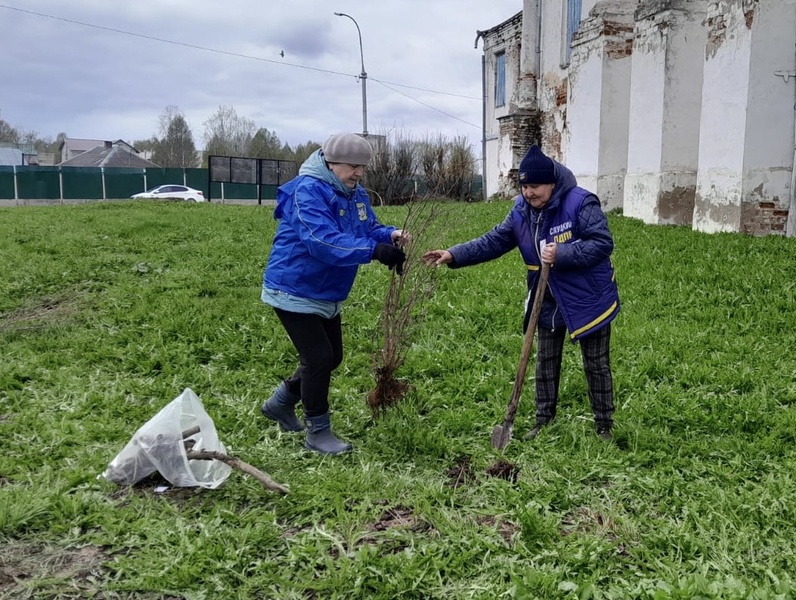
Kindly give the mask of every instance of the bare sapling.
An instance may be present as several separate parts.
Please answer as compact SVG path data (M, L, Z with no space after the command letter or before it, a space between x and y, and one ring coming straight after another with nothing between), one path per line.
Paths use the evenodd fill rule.
M397 377L397 371L404 363L413 332L423 317L423 303L431 297L436 287L435 270L424 266L421 259L423 251L435 243L431 241L438 234L437 225L442 221L439 217L449 208L450 203L434 202L427 199L417 199L406 204L408 212L402 228L412 236L404 246L406 257L402 275L393 272L386 294L380 320L382 346L373 356L373 367L375 386L368 396L367 400L375 419L405 398L410 389L410 385Z

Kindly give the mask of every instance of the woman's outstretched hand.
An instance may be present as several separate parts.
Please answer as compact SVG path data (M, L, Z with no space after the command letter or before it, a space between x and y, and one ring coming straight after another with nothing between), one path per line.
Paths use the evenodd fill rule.
M422 259L423 263L427 266L439 266L453 262L453 256L448 250L431 250L423 254Z

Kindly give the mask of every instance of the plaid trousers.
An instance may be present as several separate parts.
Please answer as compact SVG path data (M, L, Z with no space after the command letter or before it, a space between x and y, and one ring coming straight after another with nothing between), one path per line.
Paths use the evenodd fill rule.
M597 427L612 425L612 416L614 411L612 374L610 367L610 324L579 340L591 407ZM549 329L539 327L538 332L538 342L535 385L536 389L536 419L538 424L546 424L555 417L566 328Z

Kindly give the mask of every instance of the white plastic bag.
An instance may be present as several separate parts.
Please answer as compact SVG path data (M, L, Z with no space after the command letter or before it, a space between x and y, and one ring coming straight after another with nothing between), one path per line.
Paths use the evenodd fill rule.
M131 485L157 471L175 487L201 487L213 489L222 484L229 476L231 467L217 460L188 460L184 443L189 440L193 442L193 449L226 453L225 447L219 440L213 421L205 411L199 398L190 388L186 388L183 392L140 428L119 454L114 458L101 476L110 481L123 485ZM183 432L197 427L198 432L183 438Z

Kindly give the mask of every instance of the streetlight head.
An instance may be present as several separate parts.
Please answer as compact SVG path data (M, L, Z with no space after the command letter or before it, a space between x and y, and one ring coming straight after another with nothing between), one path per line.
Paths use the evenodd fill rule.
M338 12L334 12L334 15L337 16L343 16L343 13Z

